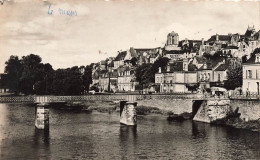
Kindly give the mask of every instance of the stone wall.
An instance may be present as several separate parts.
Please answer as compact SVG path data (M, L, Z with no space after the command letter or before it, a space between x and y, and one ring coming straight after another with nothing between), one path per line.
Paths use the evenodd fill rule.
M171 111L176 114L181 114L186 112L188 113L192 113L192 105L193 103L191 99L171 99L167 100L141 100L137 101L137 107L141 105L144 106L152 107L156 107L163 111Z
M209 123L215 120L225 118L227 114L231 111L230 102L229 100L205 100L201 105L194 118L193 119L193 120L203 122Z
M240 118L245 121L256 120L260 119L260 100L209 100L205 100L201 105L195 116L193 120L198 121L205 122L209 123L217 119L221 119L225 117L228 113L235 111L238 107L238 113L241 113Z
M234 110L238 107L239 108L238 113L239 113L241 114L240 118L246 121L251 120L256 120L260 119L260 100L231 100L230 103L230 107L231 105L232 110Z

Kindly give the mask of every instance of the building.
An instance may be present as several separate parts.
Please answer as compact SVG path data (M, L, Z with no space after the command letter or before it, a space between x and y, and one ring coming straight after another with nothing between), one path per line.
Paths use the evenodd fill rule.
M165 68L167 68L166 71L162 71L161 67L160 69L159 67L159 72L155 74L155 84L156 84L160 86L160 92L167 93L186 93L190 92L188 89L188 85L190 85L191 86L196 84L197 82L197 76L196 69L197 69L195 65L189 64L188 60L186 59L175 62L174 64L170 64Z
M123 68L119 68L118 73L118 91L124 91L122 92L126 91L124 92L131 91L135 91L135 87L137 84L134 80L134 70L128 67L123 67L125 68L121 67Z
M227 62L223 62L225 63L221 63L216 67L215 68L213 71L213 78L212 76L211 86L215 86L222 87L224 86L224 83L227 79L227 72L229 65L229 63Z
M178 33L177 33L173 31L167 35L167 40L164 48L165 48L166 51L177 50L181 50L181 47L179 47L179 37Z
M252 94L252 93L257 94L259 95L260 93L260 58L260 53L258 53L256 54L251 56L251 58L245 63L243 63L243 79L242 90L244 93L248 92Z

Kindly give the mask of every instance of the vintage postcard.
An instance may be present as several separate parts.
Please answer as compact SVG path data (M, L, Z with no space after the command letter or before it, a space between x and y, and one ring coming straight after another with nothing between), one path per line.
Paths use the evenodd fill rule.
M166 0L0 0L0 160L19 159L211 159L260 159L260 13L260 1Z

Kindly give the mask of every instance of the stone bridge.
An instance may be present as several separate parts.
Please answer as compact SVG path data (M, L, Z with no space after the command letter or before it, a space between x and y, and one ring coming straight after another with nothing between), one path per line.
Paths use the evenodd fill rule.
M129 101L148 100L165 100L182 99L197 100L218 99L227 99L226 97L216 98L202 95L198 94L174 94L164 95L160 94L146 95L141 95L121 94L114 94L110 95L90 95L70 96L52 96L48 95L38 96L18 96L4 97L0 97L0 103L50 103L69 102L90 101Z

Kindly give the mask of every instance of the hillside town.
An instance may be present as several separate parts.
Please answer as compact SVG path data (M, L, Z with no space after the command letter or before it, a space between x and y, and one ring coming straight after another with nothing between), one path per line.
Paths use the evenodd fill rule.
M97 88L96 91L103 92L137 92L142 88L143 93L190 93L194 91L194 87L197 92L200 90L201 92L213 87L224 87L224 84L227 80L227 76L228 68L237 65L243 65L242 70L243 76L242 87L240 88L240 92L247 93L254 93L259 94L260 72L260 53L253 54L253 53L260 43L260 31L256 31L254 27L248 26L244 34L234 33L236 34L229 33L225 35L214 34L207 40L188 40L190 39L179 40L179 34L173 31L167 35L166 42L164 47L150 48L136 48L132 47L127 50L118 52L116 57L110 57L97 63L93 64L92 76L93 82L91 85L92 88ZM154 81L149 84L146 84L144 88L140 87L140 83L135 75L136 68L145 64L153 64L161 58L168 58L169 60L165 66L159 67L154 76Z
M75 66L71 68L54 70L49 63L45 64L41 63L41 57L31 54L20 59L16 56L11 56L9 60L6 62L5 73L0 74L0 93L32 94L77 95L84 94L105 93L158 94L211 93L217 91L227 92L229 90L245 95L259 95L260 71L260 51L259 47L260 41L260 31L256 31L254 27L248 26L244 34L236 34L229 33L225 35L212 35L207 41L203 38L200 40L179 39L179 34L173 31L167 35L164 47L148 48L137 48L131 47L124 51L118 51L115 57L109 57L97 63L93 63L87 66Z

